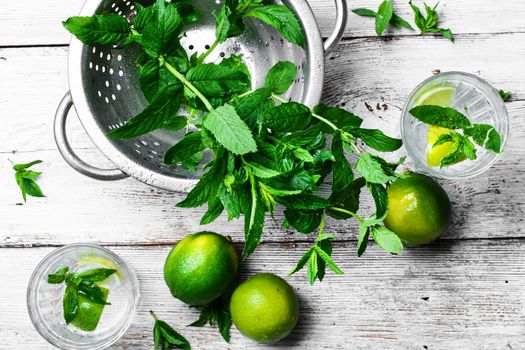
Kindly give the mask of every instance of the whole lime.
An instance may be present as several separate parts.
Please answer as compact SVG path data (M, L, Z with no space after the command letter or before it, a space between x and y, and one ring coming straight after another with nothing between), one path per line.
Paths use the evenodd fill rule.
M235 290L231 298L230 307L233 322L239 331L247 337L261 343L271 343L279 341L288 335L297 324L299 313L298 301L292 287L282 278L270 273L263 273L255 275L244 282Z
M238 266L238 256L230 240L221 235L211 232L199 232L187 236L174 246L167 258L164 267L164 278L173 296L190 305L203 305L209 303L221 295L235 279Z
M387 215L384 221L385 226L396 233L402 240L411 245L417 245L430 243L440 237L447 229L451 221L451 204L446 192L440 185L431 178L421 174L412 173L400 178L399 178L390 185L387 191L388 195L388 210Z

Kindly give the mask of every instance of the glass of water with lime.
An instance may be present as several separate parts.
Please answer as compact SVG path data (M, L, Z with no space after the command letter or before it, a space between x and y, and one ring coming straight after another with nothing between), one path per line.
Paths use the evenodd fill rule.
M493 165L502 153L509 133L509 122L506 107L497 90L488 83L475 75L461 72L448 72L435 75L419 84L409 97L402 112L401 131L404 144L416 170L439 178L454 179L468 178L481 174Z

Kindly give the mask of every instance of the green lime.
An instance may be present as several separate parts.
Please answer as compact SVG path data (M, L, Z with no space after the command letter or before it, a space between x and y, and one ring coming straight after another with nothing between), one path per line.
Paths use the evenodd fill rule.
M80 330L87 331L93 331L96 329L105 306L106 305L97 304L92 302L88 299L83 296L79 295L79 303L77 316L75 318L70 324ZM104 294L103 300L107 300L109 290L103 287L99 287L103 290Z
M292 287L283 279L273 274L267 273L262 273L253 276L241 284L234 292L231 298L230 307L233 322L239 331L244 335L260 343L271 343L279 341L288 335L297 324L299 313L298 301Z
M190 305L203 305L209 303L221 295L235 279L238 266L238 256L230 240L216 233L210 232L199 232L187 236L174 246L167 258L164 267L164 279L174 297Z
M431 242L440 237L447 229L451 220L451 203L446 193L442 187L430 177L420 174L412 173L394 181L388 188L388 210L387 215L384 221L385 226L396 233L400 238L409 244L414 245L426 244Z

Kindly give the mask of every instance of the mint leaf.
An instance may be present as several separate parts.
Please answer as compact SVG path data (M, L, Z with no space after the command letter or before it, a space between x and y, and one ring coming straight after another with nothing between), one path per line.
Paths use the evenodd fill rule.
M225 304L220 298L207 305L202 307L198 307L200 310L200 315L198 320L189 325L193 327L202 327L207 323L211 326L218 326L220 334L226 342L230 342L230 329L232 324L232 320L230 310L229 312L228 304Z
M35 165L43 162L40 160L36 160L31 162L22 164L13 164L13 170L15 170L15 179L21 191L25 203L28 195L35 197L45 197L36 181L36 180L41 174L41 172L37 172L27 169Z
M398 149L402 146L402 141L399 139L392 138L386 135L381 131L377 129L367 129L357 128L351 130L350 133L356 137L361 139L366 145L376 150L383 152L392 152Z
M306 264L309 260L311 256L314 251L315 246L313 247L311 247L300 259L297 263L295 267L289 272L289 275L292 275L297 272L301 270Z
M228 187L222 184L219 190L219 197L224 207L228 213L229 219L235 218L239 218L241 213L240 202L239 197L236 191L228 191Z
M332 144L331 146L333 155L335 160L332 166L333 179L332 188L332 193L341 192L345 192L352 182L353 182L354 176L352 169L348 161L345 156L341 132L335 132L333 135Z
M269 168L267 168L260 164L255 162L249 162L244 164L245 168L252 174L260 178L264 178L265 179L275 177L280 175L281 174L277 171Z
M104 292L97 284L92 281L88 280L82 280L77 286L77 293L84 296L92 302L96 304L105 305L109 305L112 304L106 301L106 296Z
M417 119L424 123L450 129L465 129L471 126L471 122L461 113L452 108L429 105L424 105L412 108L409 113Z
M356 164L356 169L369 183L382 184L396 179L396 177L392 175L387 174L383 168L381 162L380 162L369 154L364 152Z
M245 243L242 255L244 260L254 252L260 241L263 229L265 213L264 205L260 196L257 190L257 186L254 179L251 182L251 190L245 200L241 200L241 208L245 216L244 230L245 232Z
M377 244L381 247L388 252L393 254L397 254L401 253L403 249L403 245L399 237L395 233L383 226L377 225L371 227L371 233L372 237Z
M501 137L499 133L494 129L493 129L489 132L487 140L484 146L486 149L499 153L501 152Z
M310 123L311 117L309 108L297 102L291 102L289 103L285 103L268 110L264 115L264 124L275 132L288 132L306 129Z
M188 161L196 154L204 150L205 147L202 141L201 133L197 132L193 132L185 135L184 138L166 152L164 156L164 163L169 164L176 164L182 162Z
M141 44L143 47L159 54L170 53L178 47L180 46L177 36L179 33L182 26L182 19L177 9L172 3L168 3L164 0L157 0L153 5L144 10L149 12L149 15L142 29L142 37Z
M224 209L224 207L218 196L212 197L213 198L208 201L208 208L206 212L202 218L201 217L200 225L204 225L209 224L219 217L222 213Z
M113 14L90 16L92 17L71 17L64 22L63 23L64 27L75 36L83 43L87 45L104 45L115 44L126 38L130 33L130 26L127 20L121 16L114 13Z
M76 317L78 313L79 303L79 297L76 290L75 286L69 284L66 288L63 299L63 308L64 318L67 325L69 325Z
M393 4L392 0L384 0L380 5L376 16L375 25L375 29L377 36L381 36L388 26L391 20L393 13Z
M77 277L84 281L99 282L106 280L107 278L117 272L118 271L114 269L100 268L97 268L93 269L87 270L77 274Z
M452 33L450 29L438 28L437 24L439 20L439 16L436 10L439 3L436 4L433 8L424 3L424 5L427 16L424 16L421 12L419 8L412 3L412 0L410 0L409 3L414 13L414 19L416 26L420 29L421 33L438 33L453 42L455 41Z
M248 153L257 151L257 146L250 130L246 124L242 120L236 112L234 107L228 105L224 105L212 111L205 117L203 125L207 129L213 134L219 143L234 154L242 155Z
M302 193L304 194L293 195L284 197L280 197L276 200L288 208L306 210L314 210L323 209L327 207L329 203L325 199L310 193Z
M67 266L60 269L53 273L48 275L47 282L51 284L60 284L64 282L69 269Z
M245 77L245 82L248 88L251 86L251 75L249 69L242 59L242 55L238 55L232 54L227 58L224 58L219 64L220 66L233 69L234 70L244 73Z
M511 95L511 93L507 91L501 90L502 89L498 90L499 97L501 97L504 102L506 102L510 99Z
M375 18L377 14L374 10L369 9L365 8L357 8L350 10L355 14L364 17L371 17Z
M357 256L360 257L365 251L367 247L370 231L369 226L364 223L360 223L359 236L358 235L357 250Z
M321 116L336 125L340 129L348 127L359 127L362 122L361 118L343 109L334 107L330 107L323 104L320 104L314 108L314 113ZM330 127L323 123L323 131L330 133L334 131Z
M366 182L364 178L361 177L356 179L343 191L336 189L338 188L333 189L329 200L332 206L338 207L349 211L355 213L359 210L359 202L361 190L366 184ZM328 209L328 214L332 217L339 220L352 218L353 217L349 214L334 210Z
M197 89L207 96L215 97L228 96L232 94L244 92L249 88L249 80L244 72L227 66L210 63L206 64L201 64L189 70L186 76L187 80L191 82Z
M298 45L303 48L305 47L304 34L299 22L292 11L285 6L281 5L266 5L264 6L256 7L250 10L245 16L251 17L255 17L273 27L287 40Z
M310 211L287 208L284 212L285 217L286 221L286 226L291 226L299 232L304 233L309 233L314 231L320 226L321 220L322 215L320 211Z
M121 127L107 133L107 136L113 139L127 139L137 137L163 127L165 125L170 122L172 116L176 114L180 108L181 102L180 96L176 95L180 91L178 87L173 85L170 85L163 88L149 105L140 113L136 116L130 119Z
M308 263L308 268L307 273L310 285L313 285L318 275L318 270L319 272L318 265L318 254L316 250L314 248L314 250L311 254Z
M264 87L258 89L243 97L234 99L233 103L238 114L245 123L252 129L260 129L263 122L263 117L266 112L275 106L274 102L270 100L271 92L268 88Z
M381 217L385 215L387 211L388 201L387 191L383 185L374 183L367 183L367 187L371 193L375 203L376 209L376 216Z
M298 159L308 163L312 163L314 162L314 158L313 157L308 150L301 148L296 148L292 151L294 155L294 156L298 158Z
M145 64L140 70L139 82L144 95L149 102L152 102L159 93L168 85L180 85L179 81L162 65L156 59L152 59Z
M473 126L468 128L464 130L465 135L472 137L475 143L497 153L500 153L501 139L499 133L495 130L493 126L486 124L474 124Z
M406 21L402 18L394 13L389 23L390 27L398 28L403 27L410 30L414 30L412 26ZM374 10L369 9L365 8L358 8L351 10L351 11L357 15L364 17L369 17L376 18L377 14Z
M340 275L345 273L333 262L333 261L330 255L318 246L315 246L315 250L319 256L330 268L333 272Z
M297 67L292 62L286 61L280 61L271 68L266 77L265 83L265 87L269 89L274 93L278 95L285 93L293 83L296 77L297 73Z
M153 317L155 321L153 330L154 336L154 342L155 350L165 350L173 346L180 349L187 350L191 350L191 347L188 341L181 335L177 332L169 325L165 321L159 320L153 311L150 311L151 316Z

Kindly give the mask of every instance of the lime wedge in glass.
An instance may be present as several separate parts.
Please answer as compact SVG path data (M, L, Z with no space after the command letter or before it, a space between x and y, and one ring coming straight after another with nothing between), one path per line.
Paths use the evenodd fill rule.
M80 330L85 331L94 331L98 324L105 306L106 305L96 304L92 302L83 296L79 296L79 307L77 317L70 323L75 327ZM109 290L103 287L99 287L104 291L104 300L107 300Z
M441 135L451 133L453 132L453 130L445 128L429 125L428 130L426 155L427 153L427 164L430 166L439 166L443 158L450 154L453 144L449 142L433 147L434 144ZM418 98L415 104L416 106L423 105L434 105L442 107L452 107L453 99L456 89L454 86L437 86L428 90ZM464 160L459 158L458 162Z

